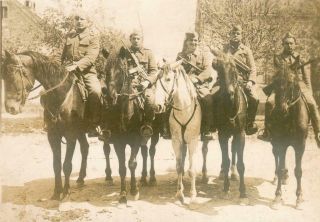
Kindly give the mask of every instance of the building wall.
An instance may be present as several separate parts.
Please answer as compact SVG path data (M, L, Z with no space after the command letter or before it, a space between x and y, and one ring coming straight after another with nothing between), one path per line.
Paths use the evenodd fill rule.
M8 9L8 17L3 19L3 48L6 50L10 50L15 52L19 51L28 50L35 50L39 48L40 44L40 40L43 35L40 25L40 19L32 10L32 9L25 6L19 2L15 0L8 0L3 3Z

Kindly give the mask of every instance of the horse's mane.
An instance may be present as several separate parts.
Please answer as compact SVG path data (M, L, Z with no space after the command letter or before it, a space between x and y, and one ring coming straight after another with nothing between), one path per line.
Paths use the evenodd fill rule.
M35 70L39 75L43 75L41 77L48 80L48 81L52 80L61 79L66 75L66 71L65 67L55 60L54 59L37 52L31 51L26 51L18 54L19 55L25 55L31 57L33 61Z

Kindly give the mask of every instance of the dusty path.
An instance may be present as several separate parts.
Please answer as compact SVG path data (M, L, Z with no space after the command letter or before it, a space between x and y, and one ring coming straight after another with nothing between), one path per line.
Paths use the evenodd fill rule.
M174 199L176 187L175 161L173 152L169 141L161 140L157 147L156 160L156 170L158 185L154 187L142 187L140 191L140 200L135 201L129 196L128 207L119 206L117 202L119 189L118 165L116 156L114 151L111 152L111 162L115 185L111 186L107 185L104 180L104 173L105 161L102 148L102 143L94 139L90 139L90 147L86 185L80 189L76 187L75 180L79 171L80 163L80 155L79 148L76 149L73 161L72 188L70 197L61 202L48 200L53 192L53 173L51 152L45 135L38 128L31 128L26 124L21 124L28 129L22 130L23 134L17 132L17 124L6 125L6 134L2 134L0 141L0 174L1 190L0 221L126 221L232 221L264 221L268 222L299 221L314 222L319 221L320 213L320 169L320 151L310 139L303 159L303 189L305 202L301 211L294 209L296 183L293 171L294 163L294 155L293 150L289 149L287 157L289 169L289 184L283 188L284 204L279 210L273 210L269 206L274 196L275 186L270 183L273 177L274 163L270 144L258 141L253 137L248 137L245 150L246 182L249 199L249 206L238 206L238 182L231 182L231 198L227 200L221 198L222 182L216 179L219 172L221 159L220 149L216 140L209 144L208 162L209 184L200 184L202 158L200 145L197 153L198 161L198 179L197 184L199 207L192 211L187 206L183 206ZM185 194L187 197L190 186L189 177L185 177ZM141 156L139 155L137 174L140 178L141 166ZM40 127L41 121L35 119L30 121ZM128 155L131 149L127 149Z

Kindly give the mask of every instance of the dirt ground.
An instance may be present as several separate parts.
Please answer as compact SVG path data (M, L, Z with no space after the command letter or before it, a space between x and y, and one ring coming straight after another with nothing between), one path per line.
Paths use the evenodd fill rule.
M295 198L296 181L294 175L294 152L290 148L287 154L287 163L289 170L289 184L283 187L284 204L277 211L270 207L276 187L271 183L274 175L274 161L270 144L259 141L253 136L246 138L245 157L245 181L249 198L249 206L239 206L238 191L239 182L231 181L231 194L229 199L222 198L222 181L217 179L221 161L221 154L217 139L209 143L208 157L208 173L210 177L208 184L201 184L201 168L202 164L201 143L197 152L197 163L198 177L197 181L198 205L196 209L189 209L188 204L182 205L175 199L176 185L175 160L170 141L161 140L157 146L155 165L157 180L157 186L140 187L140 198L137 202L128 194L128 206L118 205L120 184L118 172L118 163L113 147L110 155L114 185L108 185L104 179L105 160L101 142L96 139L90 139L90 148L88 160L87 176L84 187L78 189L75 182L79 171L81 158L78 145L74 155L71 187L71 195L61 202L49 200L53 190L54 183L51 152L45 133L41 131L42 121L40 117L30 117L10 118L5 116L0 139L0 178L1 188L0 221L120 221L214 221L279 222L288 221L293 222L297 221L314 222L320 221L320 189L320 173L319 168L320 154L310 134L303 160L303 173L302 184L305 203L302 210L295 210ZM139 153L136 173L139 180L142 167L141 155ZM189 197L190 179L186 176L184 180L185 186L185 195ZM127 174L128 182L130 174L128 169ZM131 149L127 148L128 156Z

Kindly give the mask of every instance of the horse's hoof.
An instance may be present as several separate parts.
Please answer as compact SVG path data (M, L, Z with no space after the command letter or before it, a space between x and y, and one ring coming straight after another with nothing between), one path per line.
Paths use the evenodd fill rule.
M126 196L121 196L119 200L119 204L127 204L127 200Z
M296 202L295 209L299 210L303 210L303 199L299 198L296 200Z
M272 182L273 185L277 185L278 179L279 178L275 176Z
M155 177L151 177L149 181L149 186L156 186L157 185L157 181Z
M281 196L276 196L276 197L271 204L271 208L275 210L278 210L282 204L283 200L282 200Z
M231 179L233 181L238 181L239 179L238 175L236 174L231 174L230 180Z
M226 191L228 192L223 192L222 197L222 199L227 200L229 200L231 198L230 191Z
M201 182L204 184L207 184L209 180L210 179L206 176L202 176Z
M249 204L249 199L246 197L242 198L240 198L239 205L242 206L248 206Z
M224 180L224 175L223 171L220 171L218 179L220 180Z
M134 197L134 200L138 200L139 198L139 190L135 189L134 190L130 190L130 194Z
M77 187L80 188L84 186L84 181L85 180L78 178L76 182L77 182Z
M198 209L200 206L200 205L195 197L193 198L191 198L190 202L188 207L190 208L188 209L194 210Z
M113 180L112 178L106 178L105 180L108 186L113 186L114 185Z
M49 199L54 200L60 201L61 200L60 193L54 193L51 197L51 198Z
M288 183L288 178L284 179L281 179L282 186L283 185L287 185Z
M185 204L185 199L183 194L179 193L178 194L177 192L176 197L180 202L181 204Z
M148 186L148 183L146 177L142 177L140 181L141 186L143 187Z
M140 196L139 190L138 192L137 192L133 195L133 199L136 201L139 200Z

